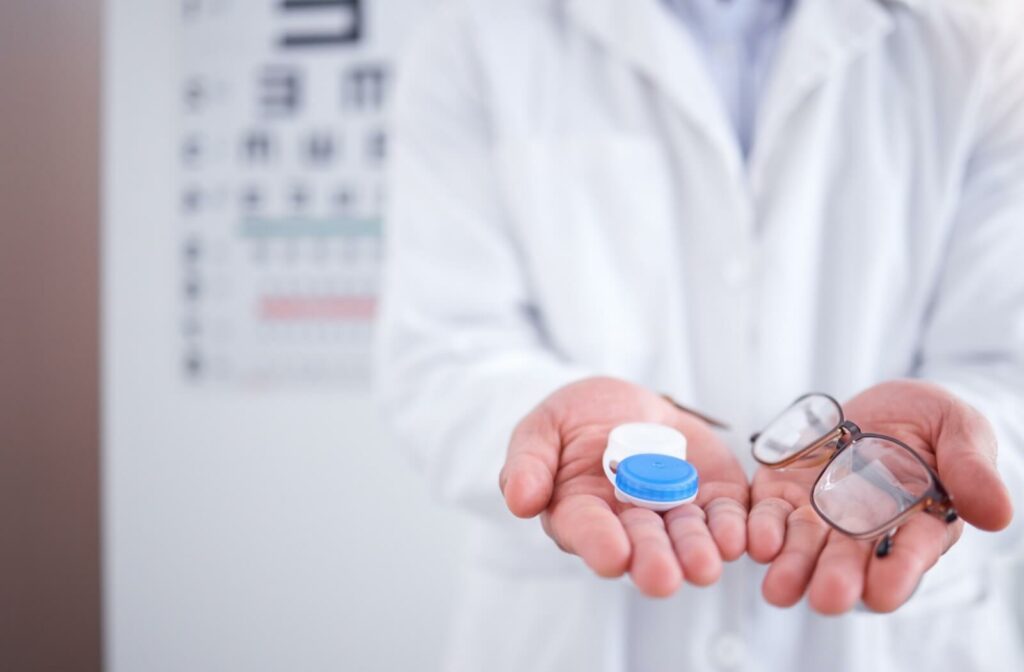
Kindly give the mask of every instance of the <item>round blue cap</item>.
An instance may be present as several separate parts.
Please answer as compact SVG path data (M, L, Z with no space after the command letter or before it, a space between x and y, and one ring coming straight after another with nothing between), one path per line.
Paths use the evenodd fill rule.
M658 454L637 454L622 460L617 467L615 477L615 485L621 492L638 499L655 502L668 502L689 499L698 492L698 475L696 469L689 462L674 457Z

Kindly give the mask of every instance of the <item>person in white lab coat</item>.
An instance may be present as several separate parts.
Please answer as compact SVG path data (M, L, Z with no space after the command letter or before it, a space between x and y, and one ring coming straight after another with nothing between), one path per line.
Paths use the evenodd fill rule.
M477 513L445 669L472 670L1012 670L1024 660L1007 562L1020 555L1024 532L1009 520L1024 483L1024 41L1016 13L982 0L793 0L756 74L756 114L748 114L750 87L710 45L663 0L456 0L442 9L412 45L397 90L387 261L378 343L378 390L392 429L442 498ZM808 391L830 391L864 430L891 433L931 460L969 526L919 514L899 530L891 556L873 558L870 545L829 531L807 506L807 474L755 471L746 438L795 398ZM703 481L698 503L661 515L615 504L597 461L609 428L626 420L656 420L682 428ZM732 425L722 433L659 397L659 392ZM725 82L740 82L748 103L736 105Z

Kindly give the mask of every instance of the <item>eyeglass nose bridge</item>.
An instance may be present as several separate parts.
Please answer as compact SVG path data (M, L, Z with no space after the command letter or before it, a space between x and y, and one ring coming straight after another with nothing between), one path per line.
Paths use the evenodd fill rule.
M838 442L844 447L858 440L864 433L857 424L850 420L844 419L837 428L841 434Z
M803 452L794 460L781 468L791 467L794 468L813 468L826 464L831 461L839 450L838 443L835 440L818 445L814 445Z
M799 453L794 463L802 467L814 467L829 463L845 448L858 440L863 433L860 427L852 421L844 419L836 428L816 441L807 448Z

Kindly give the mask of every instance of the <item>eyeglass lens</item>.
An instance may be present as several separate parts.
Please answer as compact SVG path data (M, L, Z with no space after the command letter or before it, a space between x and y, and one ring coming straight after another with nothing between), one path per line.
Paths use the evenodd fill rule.
M804 397L789 407L766 427L753 442L752 449L756 458L762 462L770 464L781 462L806 448L833 430L840 424L842 416L839 406L830 397L815 394Z
M847 532L856 535L879 531L917 503L932 488L932 478L928 470L905 448L889 440L873 437L863 437L844 449L828 464L815 485L812 496L816 508L827 521Z

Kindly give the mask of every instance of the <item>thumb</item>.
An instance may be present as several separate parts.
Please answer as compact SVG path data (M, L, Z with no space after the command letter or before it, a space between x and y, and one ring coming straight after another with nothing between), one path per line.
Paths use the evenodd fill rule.
M953 400L946 408L940 425L935 448L938 473L953 499L958 512L969 523L984 530L997 531L1009 525L1013 515L1013 507L1010 495L996 468L997 442L992 426L976 409L959 400Z
M561 441L557 423L549 410L543 405L535 409L522 420L513 432L508 449L505 463L499 476L499 484L509 510L518 517L535 517L546 508L551 498L561 451Z

